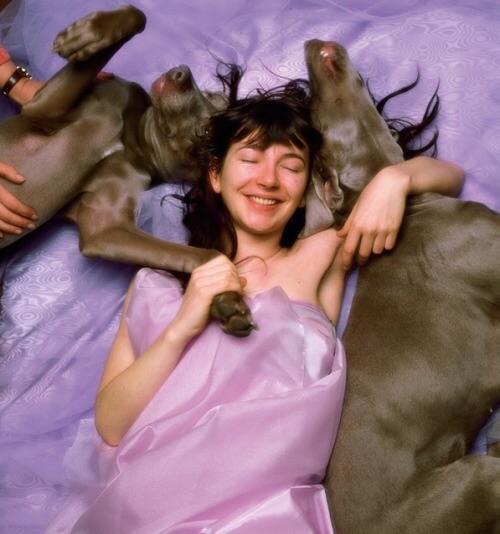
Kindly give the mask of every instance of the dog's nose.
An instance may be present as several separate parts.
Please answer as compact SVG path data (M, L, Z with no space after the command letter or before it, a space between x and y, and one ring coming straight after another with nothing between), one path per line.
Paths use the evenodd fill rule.
M190 75L190 68L185 65L180 65L180 66L173 68L170 72L171 77L173 80L179 84L183 84L184 83L189 79Z

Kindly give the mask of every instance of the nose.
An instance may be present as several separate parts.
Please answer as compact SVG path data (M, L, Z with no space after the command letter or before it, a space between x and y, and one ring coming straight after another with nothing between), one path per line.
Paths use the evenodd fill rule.
M181 86L188 83L190 79L191 75L190 68L185 65L180 65L169 70L167 74L170 78L172 80L177 84Z
M278 170L276 165L274 161L267 161L265 165L262 166L258 174L257 179L257 183L261 186L267 189L274 189L279 187L279 181Z

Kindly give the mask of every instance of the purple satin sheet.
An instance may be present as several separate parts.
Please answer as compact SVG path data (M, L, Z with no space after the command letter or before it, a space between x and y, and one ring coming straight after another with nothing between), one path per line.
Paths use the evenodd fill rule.
M332 532L326 497L321 483L339 423L345 384L345 353L327 317L315 305L290 301L282 289L277 286L249 300L249 306L260 329L243 339L226 336L214 322L190 344L171 375L116 448L106 446L96 437L96 461L82 461L96 432L85 420L72 450L73 464L83 466L84 486L89 477L89 465L95 465L98 473L89 489L66 502L61 514L48 529L49 533L113 533L234 532ZM153 342L175 315L182 297L180 285L173 276L148 269L138 271L126 319L136 358Z
M242 94L258 85L268 87L283 81L278 77L306 76L302 47L306 38L336 39L345 45L375 94L379 97L413 79L419 66L422 80L415 91L390 103L389 115L419 117L439 80L442 109L438 120L440 157L457 162L467 170L467 181L462 197L483 202L495 209L500 210L499 152L500 126L500 13L497 0L423 0L380 1L274 0L263 3L240 0L166 0L162 2L132 1L148 13L148 28L119 52L106 69L148 86L160 73L177 64L188 63L202 88L218 88L212 77L216 65L211 53L224 59L248 64ZM99 375L117 325L117 316L133 269L104 261L88 261L78 254L76 230L68 223L56 221L2 255L0 271L4 271L4 311L0 327L0 533L40 533L58 510L73 484L64 470L63 459L76 434L79 422L90 414ZM70 22L92 10L116 7L120 1L14 0L0 15L0 38L17 57L30 62L34 74L46 78L63 63L49 51L55 34ZM167 238L184 239L179 207L162 186L143 195L140 219L145 228ZM351 280L339 332L345 322L354 285ZM5 112L6 102L0 97L1 113Z

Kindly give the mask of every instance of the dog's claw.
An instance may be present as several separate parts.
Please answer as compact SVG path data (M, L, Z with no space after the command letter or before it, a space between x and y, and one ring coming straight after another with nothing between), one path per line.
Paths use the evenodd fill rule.
M219 294L213 299L210 311L212 317L220 322L222 330L226 333L238 337L245 337L249 335L251 331L258 328L252 319L250 310L239 293L230 291Z

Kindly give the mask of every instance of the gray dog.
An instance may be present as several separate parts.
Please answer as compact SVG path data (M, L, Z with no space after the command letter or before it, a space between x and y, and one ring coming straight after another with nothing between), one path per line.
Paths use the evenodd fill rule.
M348 377L346 399L338 437L325 481L336 529L340 534L465 533L500 532L500 458L467 454L473 439L500 398L500 216L480 204L426 193L410 199L396 248L362 268L344 338L348 359ZM402 160L402 153L375 107L361 79L340 44L311 41L305 45L315 117L326 138L334 178L355 196L382 167ZM324 184L315 184L320 191Z
M153 179L195 181L200 173L196 147L210 114L227 105L227 99L220 93L201 93L187 66L172 68L153 83L151 97L138 85L119 78L95 82L96 75L120 47L145 27L145 15L132 5L109 12L96 12L71 25L59 34L54 43L54 50L70 61L37 93L34 99L23 107L21 115L0 124L0 159L16 167L27 179L22 185L6 184L7 188L22 201L33 206L38 214L38 227L60 211L78 225L81 251L87 256L188 273L214 256L217 252L165 242L138 229L133 219L138 194L148 187ZM230 291L215 298L212 312L227 332L241 336L247 335L253 327L246 305L238 294ZM5 248L21 236L9 236L0 241L0 248Z

